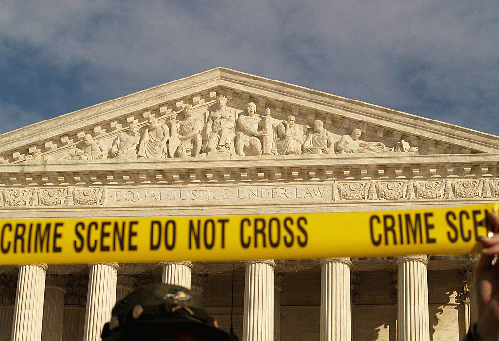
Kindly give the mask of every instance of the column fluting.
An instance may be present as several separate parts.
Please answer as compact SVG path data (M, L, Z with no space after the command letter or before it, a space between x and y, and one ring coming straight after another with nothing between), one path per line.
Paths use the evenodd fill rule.
M429 318L428 295L427 272L427 266L428 260L426 255L403 256L397 260L398 266L398 341L430 341L429 330Z
M111 316L111 311L116 301L117 275L118 264L112 263L99 263L90 265L90 270L87 297L84 332L84 341L101 341L100 337L104 324L110 320Z
M333 259L325 259L321 261L321 296L320 319L320 341L351 341L351 303L350 276L351 262L349 258L335 258Z
M19 270L16 294L11 341L40 341L42 333L43 305L44 305L45 283L47 265L43 264L38 264L34 265L24 265L20 266Z
M245 277L244 307L243 326L243 341L272 341L274 338L274 272L275 262L270 260L268 261L251 261L246 264Z

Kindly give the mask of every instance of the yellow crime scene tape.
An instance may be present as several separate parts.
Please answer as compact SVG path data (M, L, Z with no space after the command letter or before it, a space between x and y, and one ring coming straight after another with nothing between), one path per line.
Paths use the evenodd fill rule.
M31 264L39 263L56 264L68 264L106 262L132 263L167 261L218 261L276 259L312 259L342 257L375 257L414 254L465 254L479 251L479 238L486 236L493 229L485 222L488 212L497 211L499 203L475 206L412 210L364 212L261 215L251 215L131 218L59 219L0 220L0 265Z

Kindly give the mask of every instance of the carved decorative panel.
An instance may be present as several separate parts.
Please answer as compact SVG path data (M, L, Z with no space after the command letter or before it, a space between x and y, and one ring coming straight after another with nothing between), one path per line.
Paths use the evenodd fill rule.
M367 196L368 183L362 182L354 182L350 183L339 183L338 186L339 196L341 200L366 200Z
M104 201L105 195L105 188L74 188L73 193L74 205L83 205L85 206L90 205L102 205Z
M414 181L415 195L416 199L441 199L444 197L445 181Z
M34 195L35 189L3 189L4 204L7 206L34 206L35 202L34 199Z
M68 201L68 196L69 190L66 188L57 188L43 189L37 189L38 199L38 205L43 206L58 206L67 205Z
M398 182L381 182L378 187L379 187L379 199L392 200L401 200L406 198L408 183L400 181Z
M456 198L476 198L481 196L483 187L483 180L463 180L465 181L454 182L454 194Z

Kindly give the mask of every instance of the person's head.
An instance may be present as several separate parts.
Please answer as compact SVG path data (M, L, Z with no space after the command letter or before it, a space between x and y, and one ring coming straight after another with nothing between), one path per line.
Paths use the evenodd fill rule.
M131 133L135 135L138 134L140 129L137 123L136 122L132 122L129 126L129 129Z
M89 134L86 134L84 138L85 143L88 144L92 144L94 140L93 141L93 137Z
M314 131L317 132L321 132L323 127L323 122L320 120L315 120L314 123Z
M353 129L352 133L352 137L355 141L356 140L360 137L362 133L361 129L357 128L356 128L354 129Z
M203 299L201 295L183 287L158 283L140 287L136 289L116 304L112 311L111 321L105 324L102 333L102 341L217 341L231 341L229 334L219 329L215 319L207 314Z
M247 111L249 115L252 115L256 113L256 104L252 102L249 102L247 106Z
M296 120L295 116L291 115L289 115L287 119L288 119L288 122L289 126L293 126L295 124L295 120Z
M192 106L190 105L186 105L184 108L184 112L185 118L189 118L192 117Z
M158 125L158 121L156 117L155 116L151 114L148 118L148 122L151 127L156 127Z
M228 101L226 97L222 95L220 95L217 99L218 103L218 107L221 109L225 109L226 105L227 105L227 101Z
M265 111L265 116L270 116L271 114L271 109L270 108L266 108Z

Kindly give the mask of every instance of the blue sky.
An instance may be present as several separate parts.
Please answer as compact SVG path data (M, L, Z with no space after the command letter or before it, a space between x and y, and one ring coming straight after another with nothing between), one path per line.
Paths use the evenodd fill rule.
M291 0L196 1L174 0L167 1L41 0L0 0L0 134L5 132L134 92L220 66L283 81L494 134L499 136L499 2L495 1L402 0L398 1L356 0L335 1Z

